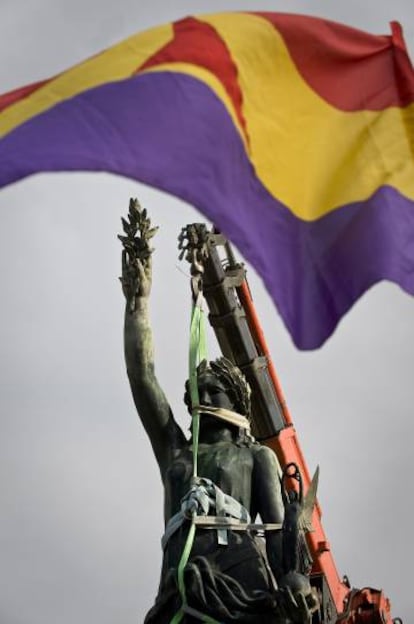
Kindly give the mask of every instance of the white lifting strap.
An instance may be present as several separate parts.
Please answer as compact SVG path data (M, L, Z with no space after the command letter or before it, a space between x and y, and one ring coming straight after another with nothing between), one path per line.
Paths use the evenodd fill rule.
M282 529L282 524L251 524L251 518L246 508L231 496L226 494L208 478L197 478L187 494L182 500L181 510L171 518L167 524L165 532L162 538L162 547L164 551L167 544L172 535L178 530L185 521L190 519L193 513L197 513L194 519L195 524L201 528L217 530L218 545L228 545L228 530L246 530L259 531L278 530ZM215 512L214 516L211 511Z
M217 418L225 421L242 429L246 430L246 432L250 433L251 426L248 418L232 410L227 409L222 407L208 406L199 405L201 406L196 406L199 411L201 416L204 414L211 415Z

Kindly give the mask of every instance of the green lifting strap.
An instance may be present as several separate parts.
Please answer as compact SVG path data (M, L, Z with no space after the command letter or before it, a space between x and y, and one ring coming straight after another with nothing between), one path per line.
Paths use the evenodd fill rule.
M193 301L190 329L189 362L189 384L191 405L199 406L199 396L197 378L197 368L201 361L207 357L206 334L204 312L202 307L203 303L203 296L200 290L194 303ZM188 534L178 566L178 587L181 598L182 604L179 610L174 616L169 624L179 624L184 616L187 603L186 591L184 577L184 570L187 564L193 545L196 529L196 525L194 521L195 515L194 511ZM192 409L192 437L193 475L194 478L198 476L198 453L200 416L198 407ZM203 622L207 624L219 624L221 623L206 615L203 615Z

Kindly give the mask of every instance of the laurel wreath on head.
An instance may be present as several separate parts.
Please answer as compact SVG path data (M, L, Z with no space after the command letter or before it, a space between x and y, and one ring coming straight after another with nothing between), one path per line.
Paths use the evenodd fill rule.
M212 361L202 360L197 368L197 377L200 378L207 373L211 373L221 382L229 396L233 402L237 412L249 418L251 413L251 389L244 375L239 368L228 359L223 356ZM185 403L191 412L191 401L189 391L189 380L185 384L186 390L184 398Z

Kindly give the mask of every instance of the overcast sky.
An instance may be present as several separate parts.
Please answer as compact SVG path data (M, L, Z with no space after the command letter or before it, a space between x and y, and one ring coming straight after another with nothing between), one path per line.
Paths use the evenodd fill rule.
M182 225L201 219L191 208L173 198L130 181L105 174L58 174L35 176L0 192L0 427L0 624L139 624L156 594L161 556L159 540L162 533L162 491L156 464L132 403L124 369L122 349L123 299L117 279L120 272L120 251L116 236L130 196L138 196L161 227L156 243L152 308L158 376L183 427L189 425L182 401L188 342L189 295L186 265L179 267L175 240ZM412 532L412 401L414 342L414 300L390 283L374 286L354 307L322 350L310 353L297 352L259 280L250 272L249 277L255 301L310 469L320 464L320 501L324 514L323 521L340 574L348 574L352 585L382 587L393 603L393 615L414 622L412 588L414 550ZM402 22L412 58L414 47L414 6L411 0L344 2L315 1L209 2L153 0L142 5L136 0L19 0L0 0L0 92L52 75L139 30L193 13L245 9L308 13L341 21L378 34L388 33L391 18Z

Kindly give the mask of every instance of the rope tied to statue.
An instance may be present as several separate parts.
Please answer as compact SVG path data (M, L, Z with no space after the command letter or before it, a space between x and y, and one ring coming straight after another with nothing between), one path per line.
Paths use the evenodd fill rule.
M204 478L193 479L193 484L187 494L183 497L180 511L173 516L167 524L166 529L161 541L163 550L165 550L169 540L176 531L186 522L192 519L195 525L203 529L217 529L218 545L228 545L228 530L245 531L273 531L282 529L282 524L273 523L261 524L252 524L250 515L246 508L233 497L225 493L215 484L211 480Z
M199 404L199 394L198 390L197 367L201 360L206 359L207 354L206 339L203 305L203 297L201 287L201 279L196 280L193 276L192 280L193 294L193 302L190 327L189 366L189 381L191 402L192 406L197 406L192 408L192 426L193 442L192 446L193 466L193 480L198 479L198 454L200 421ZM185 568L188 562L194 541L196 528L195 518L196 513L194 508L190 514L191 522L187 537L178 566L177 574L179 591L182 603L181 607L169 624L177 624L182 620L187 604L187 598L184 577ZM215 620L206 617L204 620L215 624Z

